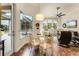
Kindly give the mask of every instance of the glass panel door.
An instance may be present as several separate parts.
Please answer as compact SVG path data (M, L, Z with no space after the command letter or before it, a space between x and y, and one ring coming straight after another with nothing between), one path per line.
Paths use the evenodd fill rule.
M0 5L0 26L1 24L1 3ZM1 26L0 28L0 43L1 41ZM0 49L0 57L2 55L2 51ZM0 45L1 46L1 43ZM1 48L2 47L0 47L0 48Z
M10 4L1 4L2 8L1 13L1 26L0 24L1 30L1 40L5 40L4 43L5 48L4 52L6 52L3 54L8 55L9 55L10 51L11 53L12 47L12 34L11 36L12 32L11 34L12 30L12 21L11 23L12 19L12 16L11 18L12 14L12 9Z
M42 33L44 34L44 31L48 31L50 33L54 33L51 35L56 35L57 29L57 21L56 21L53 19L46 19L41 22L42 23L41 32Z

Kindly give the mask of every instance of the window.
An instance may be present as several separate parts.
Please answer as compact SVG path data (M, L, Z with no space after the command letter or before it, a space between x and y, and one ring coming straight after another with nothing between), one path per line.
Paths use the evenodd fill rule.
M22 39L24 37L32 31L32 16L31 16L24 14L21 10L20 13L20 35Z
M77 20L71 20L66 22L63 24L63 28L65 26L67 28L77 28Z

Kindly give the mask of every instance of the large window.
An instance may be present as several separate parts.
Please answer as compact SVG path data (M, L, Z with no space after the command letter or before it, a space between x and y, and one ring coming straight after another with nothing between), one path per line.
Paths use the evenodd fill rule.
M63 25L64 28L77 28L77 20L72 20L65 22Z
M21 10L20 12L20 26L21 24L20 29L20 37L23 38L29 33L32 31L32 16L31 16L24 14Z
M43 22L43 27L44 31L46 29L54 29L52 28L56 29L57 27L57 22L53 20L49 19L45 20Z

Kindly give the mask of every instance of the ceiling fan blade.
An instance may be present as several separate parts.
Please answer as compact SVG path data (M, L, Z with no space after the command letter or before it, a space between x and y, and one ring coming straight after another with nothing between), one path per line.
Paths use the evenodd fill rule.
M65 16L67 14L63 14L60 16Z
M58 17L65 16L67 14L57 14Z
M59 14L56 15L59 17L61 17L61 15Z
M61 15L63 13L61 12L58 14Z

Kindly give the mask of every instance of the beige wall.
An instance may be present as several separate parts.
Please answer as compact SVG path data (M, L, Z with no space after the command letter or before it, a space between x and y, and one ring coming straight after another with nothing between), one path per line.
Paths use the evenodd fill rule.
M36 19L34 18L35 16L38 12L37 8L38 10L38 7L32 6L28 4L23 4L25 3L21 4L14 4L14 29L15 33L14 40L14 51L17 52L25 43L26 45L26 41L27 43L29 38L27 37L29 36L24 37L26 38L20 39L20 20L19 22L20 18L20 10L24 12L25 14L33 16L33 22L36 22L34 20ZM34 24L33 23L33 25L34 25Z

